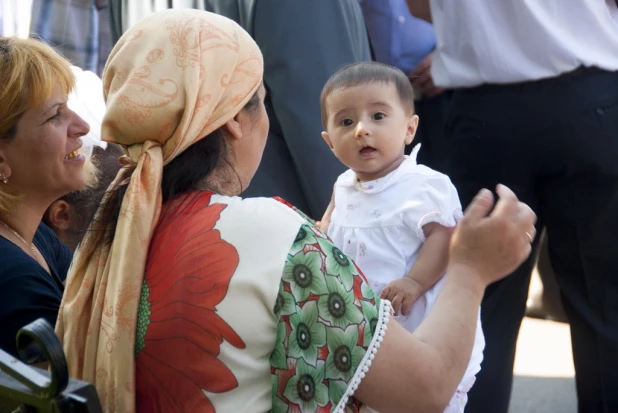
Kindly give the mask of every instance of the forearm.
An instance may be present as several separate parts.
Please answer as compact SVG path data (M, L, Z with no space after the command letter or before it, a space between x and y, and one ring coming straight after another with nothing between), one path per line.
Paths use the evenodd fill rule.
M427 21L432 22L431 16L430 5L430 0L407 0L407 4L411 14L416 17Z
M424 412L432 412L441 413L454 394L468 364L474 341L477 315L484 289L471 269L464 267L449 269L439 297L428 317L412 335L391 318L382 344L365 378L361 383L356 394L357 398L381 413Z
M451 229L442 227L440 231L436 231L428 236L420 250L418 258L413 266L406 276L416 282L422 287L424 292L430 289L444 275L448 261L448 251L450 238L452 233Z
M436 302L428 316L414 333L415 337L427 344L433 355L436 368L435 372L436 376L435 384L439 387L438 391L446 405L454 393L465 372L471 355L476 333L478 314L485 287L478 282L471 269L464 267L447 269L446 278Z

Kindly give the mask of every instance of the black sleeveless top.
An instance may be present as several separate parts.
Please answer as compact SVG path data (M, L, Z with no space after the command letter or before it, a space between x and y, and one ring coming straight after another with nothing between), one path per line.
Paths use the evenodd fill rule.
M51 229L42 223L37 230L33 241L45 259L51 271L51 275L33 258L12 242L0 236L0 349L16 356L16 334L20 328L39 318L44 318L53 326L55 326L59 308L64 290L63 284L69 268L72 257L72 251L62 243Z

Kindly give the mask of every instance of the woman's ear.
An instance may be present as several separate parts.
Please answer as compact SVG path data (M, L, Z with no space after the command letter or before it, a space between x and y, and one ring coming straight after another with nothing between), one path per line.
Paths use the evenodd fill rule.
M250 121L242 109L235 117L224 124L224 130L229 134L231 138L236 139L241 139L243 135L243 129L244 123Z

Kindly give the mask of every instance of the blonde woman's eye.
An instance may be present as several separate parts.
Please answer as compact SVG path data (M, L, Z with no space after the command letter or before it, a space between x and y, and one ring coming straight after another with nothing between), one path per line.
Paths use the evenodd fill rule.
M58 111L56 114L47 119L47 122L55 121L59 119L60 118L60 114Z

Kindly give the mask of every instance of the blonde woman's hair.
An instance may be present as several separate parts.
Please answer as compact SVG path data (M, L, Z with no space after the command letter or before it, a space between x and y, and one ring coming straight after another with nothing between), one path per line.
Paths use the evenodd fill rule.
M0 37L0 141L10 141L15 135L18 122L26 111L39 106L49 98L58 82L67 95L71 92L75 84L75 78L69 62L48 45L36 39L23 39L16 37ZM19 201L19 197L7 189L0 179L0 212L9 212Z

